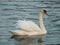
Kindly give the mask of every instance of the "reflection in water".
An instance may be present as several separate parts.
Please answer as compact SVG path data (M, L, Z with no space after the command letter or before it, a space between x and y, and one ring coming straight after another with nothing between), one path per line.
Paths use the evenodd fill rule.
M21 38L20 40L15 40L16 44L15 42L15 45L60 45L60 44L45 44L42 42L35 41L37 40L35 39L28 38L24 39ZM21 41L21 39L22 39L22 40Z
M42 41L39 42L38 40L40 40L38 38L41 38L42 34L41 36L33 36L30 38L26 36L26 38L22 36L14 35L12 36L11 37L12 40L14 38L16 43L14 44L17 45L44 45ZM37 38L33 38L33 37L37 37Z
M30 38L26 38L28 39L24 39L18 43L16 39L16 41L15 45L44 45L43 42L37 42Z
M15 36L13 37L14 39L15 45L60 45L60 44L45 44L43 41L39 42L38 39L39 37L37 35L38 38L23 38L25 37L21 38L19 37L21 36Z

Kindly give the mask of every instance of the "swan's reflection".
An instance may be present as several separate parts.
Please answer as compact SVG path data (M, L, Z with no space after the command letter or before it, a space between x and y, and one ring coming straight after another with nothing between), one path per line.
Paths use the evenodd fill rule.
M15 45L44 45L43 42L38 42L37 40L39 39L33 38L22 38L14 37L15 43Z
M43 42L36 42L36 40L28 38L29 39L24 39L21 41L15 40L16 44L15 42L15 45L44 45Z

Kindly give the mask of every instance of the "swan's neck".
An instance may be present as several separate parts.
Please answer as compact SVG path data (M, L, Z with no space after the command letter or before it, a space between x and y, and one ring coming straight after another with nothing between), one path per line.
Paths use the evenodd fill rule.
M41 11L39 14L39 21L40 27L42 31L42 32L47 33L47 32L44 25L43 20L43 13Z

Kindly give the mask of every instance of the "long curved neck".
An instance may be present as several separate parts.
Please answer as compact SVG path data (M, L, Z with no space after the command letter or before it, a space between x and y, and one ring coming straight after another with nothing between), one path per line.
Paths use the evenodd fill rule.
M39 14L39 21L40 27L43 32L47 33L43 22L43 13L41 11Z

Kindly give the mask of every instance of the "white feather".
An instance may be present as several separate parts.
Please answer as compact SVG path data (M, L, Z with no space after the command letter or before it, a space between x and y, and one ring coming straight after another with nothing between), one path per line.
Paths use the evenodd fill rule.
M13 30L15 31L11 30L10 31L11 33L15 35L17 35L24 36L22 35L29 36L33 36L40 35L40 33L38 32L29 32L22 30Z
M22 20L18 20L17 23L17 28L20 28L26 31L32 32L35 31L36 32L37 31L41 31L41 30L38 26L38 25L31 21Z
M11 33L15 35L27 35L26 31L20 30L13 30L15 31L11 30L10 31Z

